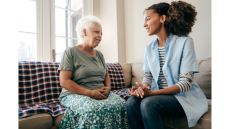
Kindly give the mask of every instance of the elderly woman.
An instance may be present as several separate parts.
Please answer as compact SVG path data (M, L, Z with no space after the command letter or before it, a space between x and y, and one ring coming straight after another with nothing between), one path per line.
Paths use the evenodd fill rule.
M100 42L102 38L102 30L101 23L100 19L94 16L87 16L78 21L77 28L78 37L82 40L82 44L75 46L66 49L62 57L60 65L58 69L60 76L60 83L62 87L62 91L59 97L61 104L67 108L61 122L60 129L72 128L76 129L81 128L91 128L95 129L102 128L129 128L126 110L125 105L125 101L114 93L110 92L111 89L110 84L111 84L108 69L106 66L104 58L101 52L95 49L94 49Z

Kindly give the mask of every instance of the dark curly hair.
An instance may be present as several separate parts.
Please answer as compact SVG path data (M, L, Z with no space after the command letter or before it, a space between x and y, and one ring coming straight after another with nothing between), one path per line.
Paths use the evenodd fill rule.
M153 5L149 7L144 10L144 14L147 11L152 9L153 11L161 16L163 15L167 15L166 16L165 26L167 33L171 33L175 35L182 36L188 36L188 34L192 31L192 27L194 24L196 20L197 11L196 13L195 8L195 7L183 1L174 1L170 3L172 4L171 5L167 3L163 2L156 4Z

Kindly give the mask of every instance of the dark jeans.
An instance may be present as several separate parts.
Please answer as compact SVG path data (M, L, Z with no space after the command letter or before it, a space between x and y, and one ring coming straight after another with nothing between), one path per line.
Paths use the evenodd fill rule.
M185 116L184 110L174 95L157 95L155 96L150 96L143 99L142 98L138 98L134 96L132 96L128 99L126 103L126 107L128 115L129 122L132 128L133 129L163 129L163 126L160 115L170 116L174 117L178 117Z

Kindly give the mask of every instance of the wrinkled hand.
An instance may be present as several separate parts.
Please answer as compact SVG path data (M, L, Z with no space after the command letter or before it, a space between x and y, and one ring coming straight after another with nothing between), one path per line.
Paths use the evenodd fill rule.
M91 96L90 97L94 99L99 100L107 99L107 97L103 94L101 94L105 91L102 89L95 89L97 90L92 90L91 92Z
M99 89L103 90L100 92L107 97L111 89L108 87L103 87Z
M136 83L136 84L139 88L134 92L137 94L137 98L139 98L142 97L140 98L146 97L151 95L151 92L150 87L147 87L142 85L137 82Z

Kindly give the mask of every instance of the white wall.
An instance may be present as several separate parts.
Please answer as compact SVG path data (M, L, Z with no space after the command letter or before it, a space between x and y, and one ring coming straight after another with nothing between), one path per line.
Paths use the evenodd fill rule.
M125 24L125 30L126 52L126 62L129 63L139 63L143 62L144 58L144 54L145 46L150 43L150 42L156 38L156 36L148 36L146 31L143 25L144 18L143 17L143 10L153 4L161 2L166 2L171 3L172 0L124 0L124 4ZM197 59L202 59L206 58L211 57L211 1L209 0L183 0L195 6L198 13L197 16L197 20L189 36L193 38L195 46L195 48Z
M100 0L100 18L102 22L102 33L103 31L102 40L100 44L101 46L101 51L103 54L106 62L112 62L110 63L117 62L118 62L118 53L117 36L117 26L116 9L116 0Z
M121 63L126 63L126 50L125 35L125 24L124 9L124 1L126 0L116 0L117 2L117 6L116 4L117 10L117 29L118 29L117 33L118 43L117 42L118 46L118 62Z
M111 63L115 62L124 63L126 62L126 58L125 35L125 28L124 9L124 0L94 0L94 15L99 17L101 19L102 23L102 31L103 33L101 42L97 48L99 50L103 53L105 60L106 63Z
M93 0L93 15L98 17L99 19L100 17L100 0ZM100 44L95 48L100 51L101 49L101 44Z
M103 53L106 62L132 63L142 63L144 59L145 46L157 37L155 36L148 36L146 31L143 25L144 21L143 14L144 9L156 3L162 2L166 2L170 3L174 0L94 0L93 11L94 9L94 15L99 17L102 21L103 36L100 44L97 48ZM190 34L194 41L196 54L198 60L206 58L211 57L211 0L183 0L195 6L198 13L197 16L197 20L194 25Z

